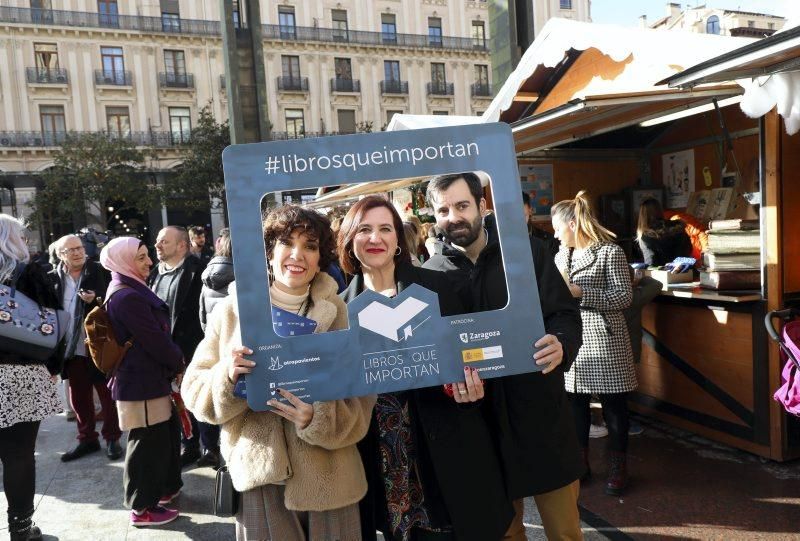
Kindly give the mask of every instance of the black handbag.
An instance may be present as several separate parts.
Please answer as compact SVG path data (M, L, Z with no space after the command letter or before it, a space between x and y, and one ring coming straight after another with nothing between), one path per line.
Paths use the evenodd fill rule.
M40 306L37 301L27 296L16 289L17 282L27 266L19 262L8 285L0 284L0 337L2 341L0 352L6 355L17 355L21 358L44 362L54 354L66 332L69 315L63 310L58 310Z
M239 502L239 493L233 486L231 475L228 469L227 465L219 468L216 473L214 501L213 504L213 512L216 517L227 518L237 514Z

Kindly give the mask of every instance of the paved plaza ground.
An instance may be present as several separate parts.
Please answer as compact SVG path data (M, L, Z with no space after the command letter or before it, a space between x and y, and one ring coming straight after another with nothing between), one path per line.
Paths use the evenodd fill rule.
M580 503L585 537L590 540L605 539L800 539L800 463L776 464L702 439L642 418L645 434L631 438L630 449L631 488L624 498L612 498L602 493L605 470L604 439L592 440L591 459L596 480L582 488ZM233 520L217 518L211 514L213 470L193 468L184 472L185 488L176 503L183 516L160 529L136 529L128 525L128 511L122 507L122 461L110 462L101 452L70 463L61 463L59 456L75 444L76 426L61 416L51 417L42 423L37 446L37 490L35 519L49 540L107 540L112 541L157 540L234 540ZM529 540L546 539L532 501L527 501L525 521ZM0 494L0 508L6 509L5 496ZM5 537L8 531L2 523L0 535Z

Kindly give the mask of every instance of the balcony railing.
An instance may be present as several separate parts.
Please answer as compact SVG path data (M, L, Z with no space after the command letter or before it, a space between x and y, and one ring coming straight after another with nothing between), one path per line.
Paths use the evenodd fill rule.
M348 43L370 45L381 45L445 49L473 50L477 49L489 51L488 39L479 44L471 38L462 37L440 36L431 37L426 34L406 34L387 32L377 32L328 28L295 26L291 27L268 24L264 24L262 34L265 39L304 41Z
M180 19L145 16L106 14L87 12L7 7L0 8L0 22L7 23L90 28L108 28L156 33L216 36L221 36L221 26L219 21L188 19ZM408 34L280 25L267 24L263 26L263 39L299 41L350 43L355 44L490 51L489 39L477 41L467 37L437 36L433 38L426 34Z
M280 76L277 78L278 90L299 91L309 91L308 81L307 77Z
M332 78L330 82L332 92L360 92L360 81L358 80L343 78Z
M191 89L195 88L194 79L193 74L189 73L159 72L159 86L163 88L174 88Z
M492 89L490 84L486 83L473 83L470 87L472 96L483 97L492 97Z
M380 90L382 94L408 94L408 81L392 80L384 80L380 82Z
M80 135L87 132L16 132L2 131L0 135L0 148L18 147L49 147L61 145L70 135ZM122 138L132 141L136 146L162 148L173 148L182 140L185 144L188 140L188 135L184 133L179 133L148 131L142 132L132 132L125 134L104 132L110 140Z
M49 68L27 67L26 70L26 79L28 83L37 84L68 84L68 77L67 70L62 68Z
M95 83L98 85L121 86L132 86L132 76L130 71L99 70L95 70Z
M428 95L435 95L450 96L454 95L454 83L436 82L427 83L427 91Z
M157 17L105 14L86 12L7 7L0 7L0 22L90 28L109 28L150 32L191 34L200 35L221 35L220 25L218 21L195 20L189 19L171 19L167 20Z
M59 146L64 143L67 137L73 135L78 135L91 132L56 132L52 133L36 132L16 132L0 131L0 148L23 148L27 147L38 148ZM110 139L126 139L141 147L149 147L166 149L189 143L191 138L187 132L153 131L133 132L125 134L102 132ZM270 140L281 140L339 135L339 132L303 132L299 134L277 131L270 131Z
M270 135L269 140L284 140L304 138L324 137L331 136L340 135L340 132L302 132L298 134L282 131L270 131Z

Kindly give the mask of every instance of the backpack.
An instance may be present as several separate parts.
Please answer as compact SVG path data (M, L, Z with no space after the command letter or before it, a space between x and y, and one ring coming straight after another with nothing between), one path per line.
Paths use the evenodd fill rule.
M800 354L800 321L790 321L784 325L780 345L782 358L786 359L786 363L782 371L781 386L774 394L773 398L780 403L787 412L796 416L800 416L800 362L798 358Z
M120 345L115 336L112 324L105 307L108 301L115 292L129 287L123 285L110 292L103 304L92 309L85 319L84 324L86 335L85 342L95 367L107 377L111 377L116 372L117 368L127 352L133 344L132 338Z

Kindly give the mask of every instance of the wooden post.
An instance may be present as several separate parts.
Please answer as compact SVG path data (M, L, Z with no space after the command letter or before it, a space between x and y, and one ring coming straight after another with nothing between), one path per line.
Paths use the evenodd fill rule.
M781 200L781 120L774 108L761 120L761 144L762 204L761 209L762 217L761 226L765 232L764 237L766 253L767 311L777 310L783 308L783 271L781 217L782 213ZM776 460L785 460L786 447L785 442L786 437L785 414L781 405L770 399L770 456ZM769 390L778 389L780 384L781 362L778 346L771 342L769 346Z

